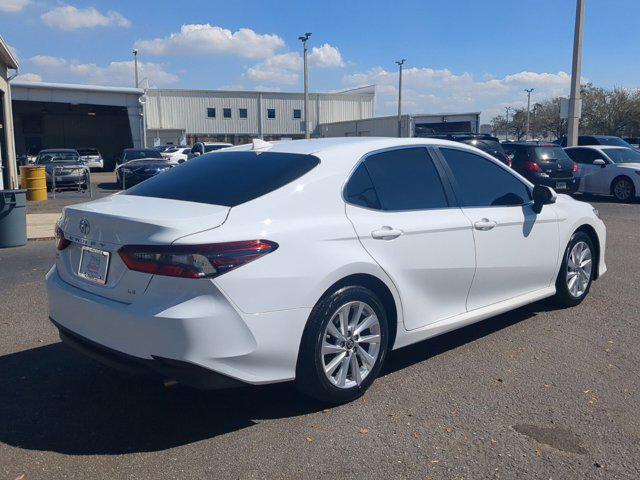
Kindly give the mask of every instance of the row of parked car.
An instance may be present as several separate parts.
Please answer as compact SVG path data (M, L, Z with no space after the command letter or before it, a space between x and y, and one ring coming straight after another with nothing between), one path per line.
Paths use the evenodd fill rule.
M599 195L612 195L619 201L633 201L640 192L640 150L626 140L634 141L638 138L623 139L615 136L579 136L577 147L567 147L566 137L553 142L523 141L512 142L508 141L500 142L497 138L489 135L461 133L432 135L431 137L455 141L471 145L490 154L515 170L534 184L550 186L560 193L583 193Z

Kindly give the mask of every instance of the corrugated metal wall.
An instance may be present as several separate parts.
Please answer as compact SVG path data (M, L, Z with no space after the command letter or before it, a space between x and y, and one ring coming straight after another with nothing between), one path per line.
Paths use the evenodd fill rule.
M147 123L147 130L162 129L176 129L185 130L187 134L214 135L299 135L305 134L302 119L294 119L294 109L304 110L304 95L296 93L201 91L191 90L151 89L147 93L147 101L145 107ZM310 94L310 115L312 132L321 123L367 118L374 115L374 94L337 93L335 94ZM207 108L216 108L216 118L207 117ZM231 118L224 118L223 108L231 108ZM240 118L239 111L242 107L247 109L247 118ZM268 109L275 109L275 118L268 118Z

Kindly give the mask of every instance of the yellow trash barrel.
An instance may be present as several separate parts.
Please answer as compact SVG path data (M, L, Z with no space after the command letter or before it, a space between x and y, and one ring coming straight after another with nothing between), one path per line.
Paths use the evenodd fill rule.
M26 197L28 201L47 201L47 190L45 168L44 166L20 166L20 180L21 188L27 190Z

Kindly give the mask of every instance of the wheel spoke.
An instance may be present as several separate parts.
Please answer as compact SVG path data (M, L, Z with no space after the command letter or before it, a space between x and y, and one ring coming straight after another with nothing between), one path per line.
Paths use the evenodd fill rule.
M362 323L357 327L353 333L354 335L358 335L363 331L364 331L370 327L377 323L377 318L374 313L364 319Z
M343 352L335 356L325 368L325 371L328 376L331 376L336 369L341 363L342 361L346 356L346 352Z
M345 339L344 335L341 333L333 323L333 321L328 322L327 331L333 337L344 341Z
M363 303L359 303L354 315L353 316L349 322L349 331L354 332L356 328L364 310L364 305Z
M362 383L362 377L360 372L360 368L358 364L357 355L352 353L351 358L351 369L353 380L355 380L356 384L359 385Z
M347 377L349 368L351 361L352 354L351 354L347 355L342 359L339 372L338 373L337 381L337 385L344 388Z
M370 335L362 336L356 341L359 343L379 343L380 339L380 335L378 334L374 334Z
M347 307L346 313L344 308L339 311L340 331L345 339L348 335L348 315L350 307Z
M576 296L578 275L576 275L569 279L568 284L569 289L574 296Z
M331 344L325 341L326 342L323 342L322 350L322 354L324 355L333 354L337 354L345 351L346 350L338 345Z
M374 366L375 362L375 358L369 354L366 350L359 345L357 343L356 347L358 355L360 359L367 368L370 369Z

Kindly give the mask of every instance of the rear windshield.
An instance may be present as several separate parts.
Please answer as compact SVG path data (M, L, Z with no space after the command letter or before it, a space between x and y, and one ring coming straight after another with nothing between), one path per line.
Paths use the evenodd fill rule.
M553 162L561 165L562 168L573 168L573 161L566 153L562 147L556 146L545 146L543 147L538 147L534 148L536 157L539 162Z
M503 148L501 144L497 141L489 139L475 139L471 138L462 140L461 142L475 147L483 151L490 153L498 152L499 153L505 153Z
M308 172L319 164L319 158L309 155L269 152L219 152L201 156L126 190L123 194L187 201L232 207L252 200L275 190L295 180Z
M96 156L100 154L99 153L97 149L93 149L87 148L89 149L79 149L77 150L79 154L79 155L83 156L88 155L92 155Z

